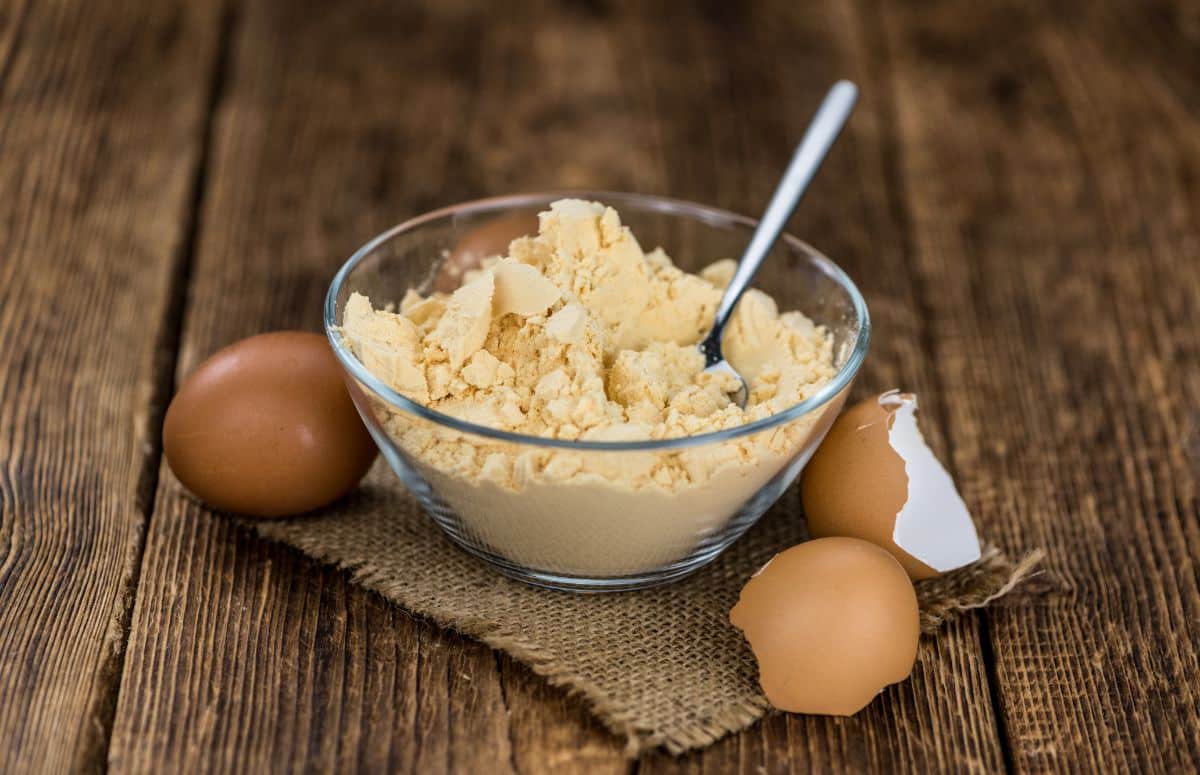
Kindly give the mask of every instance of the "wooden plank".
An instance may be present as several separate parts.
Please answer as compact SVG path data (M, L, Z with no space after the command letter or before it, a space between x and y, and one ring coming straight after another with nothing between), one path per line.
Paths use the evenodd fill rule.
M158 491L110 755L113 771L348 769L421 772L502 772L574 765L577 770L623 772L629 768L616 741L528 673L480 645L434 629L349 583L345 575L304 560L291 550L263 543L187 499L167 472ZM228 86L221 102L179 364L181 377L210 351L241 336L271 328L318 328L322 294L337 265L363 240L408 215L460 199L535 185L565 163L570 145L545 158L500 154L490 117L517 110L530 122L575 86L555 61L581 52L548 38L541 65L515 71L507 61L525 49L528 26L515 16L493 31L481 13L449 4L412 7L384 1L340 4L248 1L238 18ZM576 12L545 9L571 36Z
M1051 14L1044 3L1015 2L988 8L939 0L916 7L888 3L882 15L892 62L901 140L902 178L915 235L915 269L933 330L934 360L958 476L986 531L1013 546L1047 546L1053 593L987 614L1003 719L1015 769L1034 771L1180 772L1200 767L1200 599L1196 571L1200 540L1195 432L1200 380L1196 308L1200 285L1197 257L1200 93L1195 84L1196 7L1182 3L1071 3Z
M838 261L859 284L868 301L874 325L871 353L856 390L859 397L894 387L915 390L933 406L942 399L926 346L928 337L918 288L909 277L910 239L906 215L896 187L896 129L887 64L881 53L881 32L871 19L872 7L833 2L733 9L734 4L715 5L704 23L686 29L691 35L666 35L648 19L641 41L644 48L659 40L670 52L649 76L651 99L672 101L659 122L675 128L669 115L705 115L700 136L668 138L660 150L668 158L667 169L684 176L708 169L703 180L671 180L672 192L750 212L765 202L781 169L826 87L840 76L859 82L863 96L851 122L794 218L792 230ZM773 714L750 731L678 760L662 755L647 758L641 772L879 771L954 772L1002 770L1004 759L991 702L977 619L967 617L923 643L912 680L891 689L851 720ZM933 448L946 457L947 431L933 414L922 425ZM690 92L677 85L697 77L708 88ZM696 148L713 148L701 165L695 160ZM720 102L724 110L714 114L708 107ZM706 58L705 52L720 50L720 58Z
M198 164L218 19L212 8L195 3L78 3L15 1L0 6L0 772L91 770L103 764L141 552L144 525L158 464L157 428L170 374L171 310Z
M581 703L505 655L497 654L505 696L511 719L510 732L515 770L523 774L572 772L593 773L620 773L629 771L632 765L617 753L621 746L591 718Z

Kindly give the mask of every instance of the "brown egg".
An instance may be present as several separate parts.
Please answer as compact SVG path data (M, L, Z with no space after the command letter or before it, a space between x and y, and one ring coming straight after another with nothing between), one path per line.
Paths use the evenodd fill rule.
M507 254L509 245L514 239L538 234L539 222L535 213L514 213L489 220L465 232L440 267L434 281L434 290L446 293L452 292L461 286L464 272L478 267L483 258Z
M885 686L907 679L915 661L919 635L919 614L915 591L905 571L889 553L871 543L851 538L822 538L780 552L745 585L729 619L742 630L758 662L762 688L771 704L782 710L799 713L850 716L865 707Z
M173 472L187 488L214 507L246 515L273 517L297 514L325 505L348 492L361 480L378 452L355 409L328 341L321 335L299 332L276 332L254 336L224 348L202 363L185 381L168 408L163 429L164 453Z
M980 546L971 518L948 473L928 449L915 420L916 396L892 391L851 406L839 417L805 469L801 482L801 496L811 537L846 536L864 539L890 551L913 579L928 579L979 559Z

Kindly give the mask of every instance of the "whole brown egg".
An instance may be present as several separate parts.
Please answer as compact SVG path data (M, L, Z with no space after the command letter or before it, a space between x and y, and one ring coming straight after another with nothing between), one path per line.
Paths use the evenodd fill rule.
M340 368L326 338L318 334L284 331L253 336L226 347L207 359L186 379L168 408L163 429L164 452L170 468L187 488L214 507L245 515L274 517L298 514L324 505L349 492L362 478L378 453L348 394Z
M770 703L781 710L800 713L850 716L867 705L885 686L908 678L915 661L919 637L919 609L914 589L904 569L891 554L871 543L853 538L826 538L809 541L779 553L746 584L730 614L731 623L742 630L758 661L761 687Z

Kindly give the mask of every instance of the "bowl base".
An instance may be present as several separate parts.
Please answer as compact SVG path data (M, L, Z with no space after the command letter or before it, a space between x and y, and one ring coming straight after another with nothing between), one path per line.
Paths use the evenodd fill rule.
M716 559L732 540L710 547L705 551L689 555L685 560L644 573L636 573L622 576L592 577L541 571L518 565L468 542L455 535L455 531L445 530L447 537L469 554L485 562L506 577L542 588L565 592L584 593L624 592L650 588L674 582L688 576Z

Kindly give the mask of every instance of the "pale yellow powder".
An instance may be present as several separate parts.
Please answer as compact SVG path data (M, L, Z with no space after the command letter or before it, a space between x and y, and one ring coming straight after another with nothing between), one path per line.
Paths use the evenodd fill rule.
M749 381L752 399L744 411L729 401L730 382L703 374L703 361L695 345L710 326L722 288L732 274L733 262L720 261L694 276L681 271L659 250L647 256L614 210L593 202L562 200L541 216L539 235L513 241L508 256L468 275L470 281L452 294L424 298L411 291L402 303L400 315L372 309L367 299L355 293L347 305L343 329L357 355L392 388L439 411L518 433L569 438L593 438L604 428L637 429L636 437L659 439L733 427L780 411L812 394L834 374L828 336L800 313L779 314L771 297L751 290L740 303L723 344L730 361Z
M486 260L455 293L424 297L410 290L396 313L375 309L365 296L353 294L344 310L343 335L365 366L393 389L440 412L481 425L535 436L609 441L671 438L733 428L787 409L817 392L835 373L830 335L799 312L779 313L773 298L754 290L744 296L722 342L727 359L749 382L749 403L743 410L729 400L730 378L706 374L696 344L710 328L722 290L734 271L733 261L718 261L695 275L680 271L661 249L646 254L614 210L593 202L561 199L540 216L539 234L512 241L507 256ZM517 560L571 572L614 572L653 565L666 555L679 556L701 531L713 529L805 445L816 417L727 442L667 452L592 453L505 444L435 426L378 403L379 418L439 493L499 551ZM567 549L569 531L556 533L554 518L538 519L537 512L592 514L600 500L606 513L622 508L624 519L668 521L638 540L658 543L640 554L627 547L605 557ZM637 520L621 528L639 536L646 528ZM508 510L524 515L506 522Z

